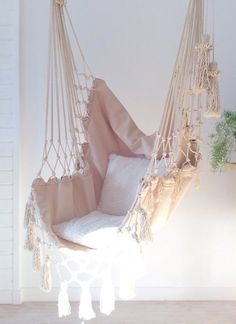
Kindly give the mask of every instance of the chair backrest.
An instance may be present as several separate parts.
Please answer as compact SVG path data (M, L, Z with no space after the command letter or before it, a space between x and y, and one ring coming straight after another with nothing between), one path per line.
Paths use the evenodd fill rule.
M34 181L33 190L40 212L44 219L49 224L57 224L64 221L67 221L77 216L83 216L96 209L99 202L104 180L107 170L110 153L128 157L136 157L149 158L153 147L154 139L154 135L148 136L141 132L135 124L128 113L122 105L109 89L103 80L95 79L93 89L88 107L89 111L89 118L85 123L88 133L88 146L84 147L84 152L88 165L88 170L85 175L79 174L69 177L65 177L61 179L54 178L45 183L42 179ZM147 163L145 161L145 169Z
M127 111L107 86L103 80L95 79L92 93L88 107L89 117L85 125L87 129L88 146L85 152L86 158L93 176L95 188L95 192L97 203L99 202L104 179L106 174L109 157L112 154L120 155L126 157L141 157L150 158L154 143L155 138L155 134L148 136L143 133L136 125Z

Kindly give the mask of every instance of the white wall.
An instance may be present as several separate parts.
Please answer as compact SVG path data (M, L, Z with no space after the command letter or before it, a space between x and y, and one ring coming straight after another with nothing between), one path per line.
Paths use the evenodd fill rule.
M18 112L19 108L18 87L18 60L19 46L18 41L19 21L18 17L19 13L18 0L7 0L9 1L0 0L0 302L6 302L10 303L19 301L19 265L18 260L20 248L17 250L19 234L18 184L18 155L18 151L16 143L18 144ZM14 259L13 257L13 250L17 251Z
M115 93L125 105L137 123L145 132L150 133L158 127L180 36L187 4L187 0L150 0L146 1L138 0L95 0L68 1L73 3L73 17L79 32L82 46L95 75L105 79ZM209 162L209 153L207 145L207 136L213 124L208 121L204 130L204 159L200 173L201 186L198 191L193 186L166 228L160 232L151 254L147 256L148 274L138 282L138 298L151 299L159 298L176 299L219 299L236 298L236 173L227 173L215 174L210 171ZM47 44L48 0L29 0L21 0L22 19L21 40L21 84L22 168L21 201L25 202L30 189L30 184L39 167L43 137L43 122L46 82ZM223 73L221 80L222 98L222 109L236 109L236 62L235 58L236 48L235 34L236 26L235 16L236 8L236 0L216 1L216 55ZM24 251L22 264L23 270L23 295L26 300L37 300L50 297L42 295L38 290L38 276L31 271L31 256Z

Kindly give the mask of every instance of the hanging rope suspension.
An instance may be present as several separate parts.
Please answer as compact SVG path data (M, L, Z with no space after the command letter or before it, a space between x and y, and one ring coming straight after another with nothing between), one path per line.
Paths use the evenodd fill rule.
M93 81L93 77L87 64L77 38L68 13L65 0L51 0L52 8L51 32L49 42L48 86L47 99L45 141L42 165L37 176L41 177L43 171L47 172L44 177L48 177L63 174L63 176L70 175L76 170L85 169L85 162L83 157L85 148L87 144L86 132L84 126L84 121L87 117L87 106ZM83 73L79 73L76 60L73 52L68 32L67 25L71 28L74 41L79 51L79 55Z
M65 6L67 2L67 0L55 0L57 4L61 6Z
M210 63L210 53L214 50L210 40L210 36L204 33L204 0L191 0L189 6L176 61L163 114L160 130L157 134L150 164L148 171L138 192L137 198L133 206L129 212L121 228L121 232L129 232L138 242L147 241L151 239L150 233L154 223L158 226L168 219L169 216L177 204L178 200L186 190L192 178L196 173L196 169L201 158L200 151L202 120L204 103L207 103L205 109L205 115L212 116L218 116L219 110L219 94L217 78L219 76L219 72L215 63ZM159 166L164 159L169 175L159 178Z
M145 136L134 123L122 105L102 80L94 79L81 48L66 5L67 0L51 0L51 14L48 62L48 71L44 144L42 162L37 178L33 181L31 194L26 208L25 221L27 232L25 248L33 252L33 269L41 272L41 288L48 293L52 288L52 280L51 265L55 265L61 282L61 287L58 299L58 311L60 318L71 313L68 292L69 285L75 281L81 288L81 298L78 313L79 319L86 320L94 318L90 286L95 278L101 278L103 282L100 298L100 311L108 315L115 307L114 290L110 273L113 264L118 260L122 266L121 295L126 298L134 296L135 270L140 269L140 243L152 241L154 227L163 225L176 207L197 172L198 165L201 158L200 150L203 115L218 116L220 107L218 77L220 73L214 59L214 43L204 29L204 0L190 0L181 40L159 130L157 132L147 172L137 189L137 195L130 210L125 209L126 216L120 230L119 239L102 251L72 242L56 234L54 225L59 225L90 214L99 208L99 201L110 154L114 153L134 158L142 156L150 157L154 137ZM125 262L121 254L125 252Z

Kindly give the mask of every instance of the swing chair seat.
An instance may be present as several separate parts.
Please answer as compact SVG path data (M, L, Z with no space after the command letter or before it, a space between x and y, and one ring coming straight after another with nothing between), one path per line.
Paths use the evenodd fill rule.
M36 271L41 271L41 288L48 293L52 287L50 263L54 262L58 270L60 266L69 273L69 279L60 271L61 290L58 299L58 308L60 317L69 315L71 311L67 291L68 285L74 280L79 283L82 289L80 301L79 315L80 319L87 320L94 318L89 290L92 281L101 276L105 279L101 290L100 309L102 313L109 314L114 308L114 296L110 275L112 265L118 261L120 268L122 295L130 295L129 287L135 284L135 271L140 268L135 258L141 253L139 244L151 241L153 232L164 225L183 197L196 173L201 156L200 151L203 103L205 107L205 114L210 117L218 115L220 106L218 80L219 72L216 63L211 61L210 53L213 49L209 36L204 34L204 0L190 0L180 45L169 89L159 130L148 137L137 126L125 108L103 80L94 78L85 60L64 0L51 1L52 9L50 32L45 138L42 162L37 178L33 181L31 194L26 207L25 224L27 231L25 248L33 252L33 266ZM70 27L80 55L75 55L67 27ZM89 262L93 257L100 266L90 269ZM89 275L89 282L83 275Z
M124 220L124 216L116 216L105 214L97 210L96 210L83 217L76 217L70 221L61 223L53 226L55 233L61 238L74 243L94 249L108 248L115 242L118 237L118 230Z
M71 242L91 248L97 248L97 249L109 246L117 237L119 227L121 226L126 214L131 208L133 203L140 183L145 174L149 163L149 159L136 157L136 158L120 156L112 153L109 157L108 166L101 193L100 201L97 207L97 210L93 211L82 217L78 216L68 221L57 224L53 226L53 229L59 237ZM165 166L163 162L161 173L165 174Z

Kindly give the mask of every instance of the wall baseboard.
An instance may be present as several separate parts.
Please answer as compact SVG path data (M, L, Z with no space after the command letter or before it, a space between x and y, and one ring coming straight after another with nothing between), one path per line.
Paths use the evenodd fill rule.
M13 303L12 296L12 291L10 290L0 290L0 304L11 304Z
M166 300L179 301L186 300L184 301L221 300L236 300L236 287L136 287L136 296L134 300L143 301L162 301ZM57 297L59 289L60 288L54 287L50 293L44 293L39 288L33 287L26 287L15 291L9 290L0 290L0 304L19 304L22 302L45 302L43 301L53 302L57 301ZM80 295L80 288L72 287L69 289L70 301L79 301ZM93 300L99 300L100 287L92 287L91 290ZM116 296L118 296L119 287L115 287ZM117 300L121 300L118 297Z
M24 292L20 289L16 289L18 290L14 290L12 293L12 303L18 305L16 304L21 304L22 302L22 292Z
M190 301L199 300L236 300L236 287L136 287L136 298L133 300L148 301L158 301L167 300L178 301L185 300L185 301L192 300ZM33 301L37 302L48 301L57 301L58 288L54 287L50 293L46 293L42 292L39 288L32 288L26 287L22 289L22 301L27 302L31 302ZM72 287L69 289L69 293L71 301L78 301L80 296L80 289L78 288ZM91 290L93 300L99 300L100 287L92 287ZM115 291L117 297L119 288L116 287Z
M0 289L0 304L21 304L22 302L22 294L23 290L17 289L19 290L13 290L7 289L9 290L4 290Z

